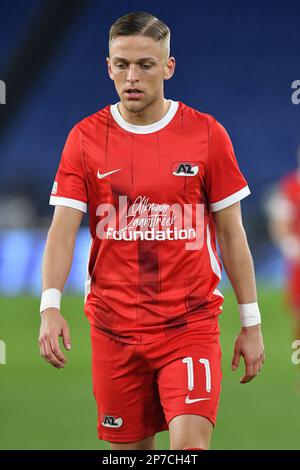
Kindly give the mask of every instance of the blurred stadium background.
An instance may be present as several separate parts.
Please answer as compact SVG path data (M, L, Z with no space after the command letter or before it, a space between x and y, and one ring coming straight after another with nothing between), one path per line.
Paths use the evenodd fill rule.
M244 370L232 373L230 367L233 343L239 327L237 308L225 275L221 286L226 298L222 319L223 371L224 378L219 417L212 444L212 449L299 449L299 423L300 381L299 370L291 361L291 321L282 289L284 282L284 267L279 253L269 240L265 203L275 183L296 166L295 153L300 140L300 106L293 105L291 83L299 78L299 25L300 5L298 1L254 1L180 2L136 1L111 2L96 0L26 0L0 0L0 79L6 82L6 105L0 105L0 337L6 347L6 364L0 364L0 449L101 449L109 446L96 438L96 411L91 385L89 328L82 310L88 239L87 218L79 234L73 264L63 303L63 313L70 323L73 347L66 370L55 370L40 359L38 347L40 277L41 257L53 209L48 206L49 195L66 136L76 121L119 99L106 72L108 27L119 17L131 11L149 11L165 21L172 30L171 53L178 60L175 76L165 85L166 97L181 101L216 117L227 129L232 138L240 166L248 181L253 194L242 203L244 221L255 263L261 308L264 318L264 330L267 359L263 373L250 384L242 386L238 381ZM168 449L168 433L158 435L159 448Z

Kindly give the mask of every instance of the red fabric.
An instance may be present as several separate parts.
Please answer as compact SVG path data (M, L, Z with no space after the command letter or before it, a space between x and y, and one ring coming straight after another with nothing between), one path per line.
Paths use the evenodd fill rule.
M280 195L287 200L289 204L290 227L293 234L300 239L300 177L299 172L293 172L286 176L282 181L280 187ZM300 312L300 262L287 260L286 265L286 275L287 273L286 287L287 301L296 311L298 315Z
M81 133L78 126L75 126L70 132L65 144L62 154L58 172L57 173L55 178L56 186L55 190L50 194L56 197L61 197L68 198L87 203L88 199L87 187L87 183L84 166L84 161L82 153Z
M92 324L111 337L128 344L145 344L167 337L168 331L186 326L191 329L203 327L221 312L223 297L216 289L220 280L221 266L216 247L215 229L210 205L224 200L247 186L246 181L239 169L229 137L225 130L212 116L201 113L179 101L177 112L169 123L161 130L147 134L137 134L123 129L114 119L108 106L78 123L70 133L63 152L61 162L56 176L52 204L70 205L75 200L84 205L88 202L91 242L85 308L85 312ZM196 237L188 239L134 239L130 240L107 238L108 230L118 230L131 223L133 233L148 229L141 224L150 221L153 214L153 207L160 207L158 229L162 232L167 229L174 231L181 221L190 223ZM188 177L183 171L186 165ZM196 225L196 214L200 222ZM106 235L101 239L102 231Z
M224 199L247 186L247 182L241 174L236 159L231 141L228 134L222 125L218 122L214 120L211 120L209 128L208 150L208 154L205 177L205 184L208 200L211 203L215 203L224 200Z
M290 305L295 309L295 312L298 316L300 313L300 263L295 263L289 262L291 263L287 263L287 277L286 284L287 300Z
M294 172L284 177L281 183L280 188L280 194L289 202L290 208L289 213L291 217L291 227L294 234L300 238L300 176L299 172Z
M115 442L132 442L141 440L158 432L168 429L168 423L178 415L193 414L205 417L215 424L221 387L221 351L219 341L219 328L218 323L215 319L210 326L197 330L184 330L174 333L165 339L153 343L142 345L127 344L111 339L95 328L91 328L93 389L98 409L98 433L99 439Z

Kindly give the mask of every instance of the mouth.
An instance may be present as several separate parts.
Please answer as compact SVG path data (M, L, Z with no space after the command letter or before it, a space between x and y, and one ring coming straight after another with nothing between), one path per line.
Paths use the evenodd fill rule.
M131 99L138 99L143 95L143 91L140 90L136 88L130 88L126 90L125 89L124 95L125 93L126 98Z

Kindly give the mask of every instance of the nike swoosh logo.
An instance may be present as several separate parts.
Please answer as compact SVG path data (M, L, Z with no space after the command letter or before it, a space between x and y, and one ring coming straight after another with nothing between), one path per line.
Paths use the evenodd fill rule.
M201 401L210 400L210 398L204 398L190 399L188 395L185 400L186 405L187 404L190 404Z
M122 169L120 167L119 169L113 170L109 172L103 174L102 175L99 171L98 169L97 176L100 180L101 179L107 176L120 170Z

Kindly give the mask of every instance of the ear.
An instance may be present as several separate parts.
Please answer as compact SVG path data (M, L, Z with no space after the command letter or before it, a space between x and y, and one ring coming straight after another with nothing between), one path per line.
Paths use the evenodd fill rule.
M176 61L174 57L169 57L167 63L165 67L164 80L169 80L173 75L175 71L176 63Z
M106 60L108 71L109 76L113 81L113 75L111 66L110 57L107 57Z

